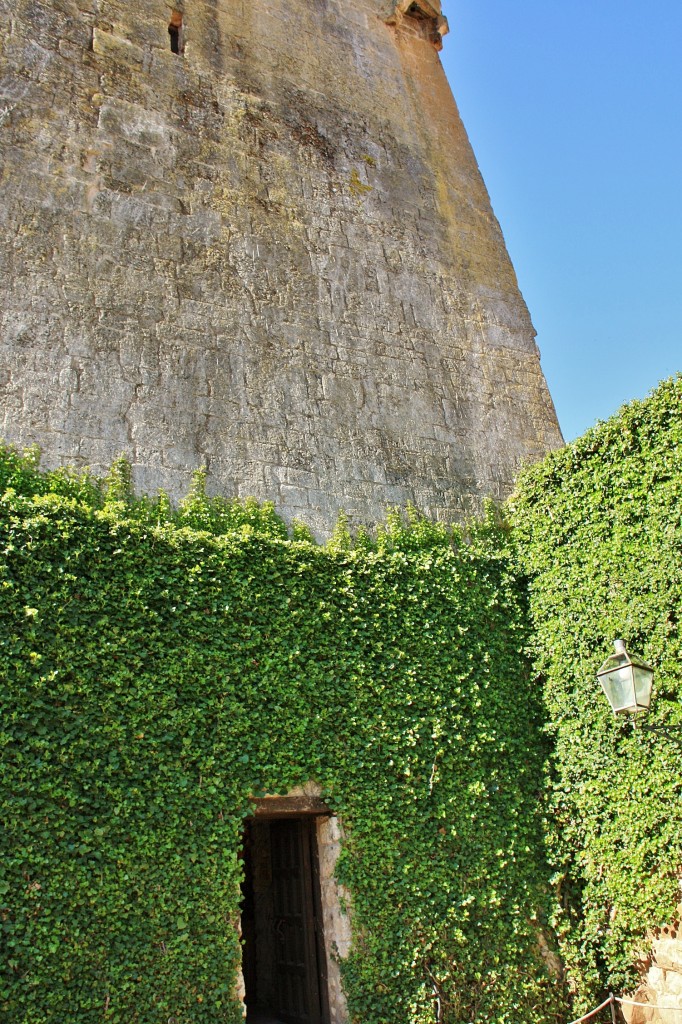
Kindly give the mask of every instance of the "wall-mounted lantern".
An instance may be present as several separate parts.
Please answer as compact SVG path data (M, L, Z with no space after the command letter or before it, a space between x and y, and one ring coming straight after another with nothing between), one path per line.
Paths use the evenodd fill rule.
M628 653L623 640L615 640L614 645L614 654L610 655L602 665L596 675L615 715L636 714L649 711L654 671L652 667L637 655Z
M607 658L597 673L597 677L615 715L630 715L634 727L636 715L649 712L654 671L652 667L637 655L628 653L623 640L615 640L614 645L614 654ZM641 731L654 732L664 735L678 744L682 744L682 726L660 726L645 724L640 726Z

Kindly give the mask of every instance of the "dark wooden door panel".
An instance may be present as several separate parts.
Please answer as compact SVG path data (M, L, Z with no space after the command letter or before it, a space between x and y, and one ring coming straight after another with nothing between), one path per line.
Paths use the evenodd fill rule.
M270 826L273 908L276 1009L285 1024L321 1024L310 845L312 822L305 819L271 821Z

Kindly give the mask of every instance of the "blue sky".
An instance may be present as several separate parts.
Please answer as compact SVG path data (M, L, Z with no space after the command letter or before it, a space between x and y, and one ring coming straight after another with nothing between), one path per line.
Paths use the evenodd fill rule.
M671 0L590 0L519 0L443 0L451 29L441 56L484 177L538 334L543 366L566 440L573 438L629 400L643 397L661 379L682 369L682 4Z

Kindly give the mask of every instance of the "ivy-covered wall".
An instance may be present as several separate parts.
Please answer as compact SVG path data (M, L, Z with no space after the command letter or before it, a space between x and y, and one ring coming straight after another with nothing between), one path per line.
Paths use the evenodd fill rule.
M240 842L250 797L281 792L314 779L343 823L347 837L338 872L353 897L353 950L342 970L352 1018L358 1024L416 1024L482 1022L538 1024L562 1019L559 987L546 969L542 931L547 892L538 809L544 756L538 693L528 682L526 610L502 536L490 525L464 539L411 515L408 523L393 515L373 543L361 536L353 545L341 525L328 547L315 546L298 525L291 536L270 508L206 498L200 477L183 507L131 497L125 464L116 464L107 482L39 472L35 458L4 450L0 458L0 748L2 757L0 867L0 1018L14 1024L168 1024L241 1020L233 989L239 960Z
M510 506L521 557L530 581L534 655L539 682L543 685L550 733L555 747L548 787L548 834L558 896L557 926L578 1009L588 1006L608 985L619 990L635 984L637 961L649 951L648 929L674 918L682 866L682 529L682 376L664 382L646 401L632 403L564 449L554 453L525 475ZM594 676L618 637L656 667L651 723L678 727L677 740L639 729L613 717Z

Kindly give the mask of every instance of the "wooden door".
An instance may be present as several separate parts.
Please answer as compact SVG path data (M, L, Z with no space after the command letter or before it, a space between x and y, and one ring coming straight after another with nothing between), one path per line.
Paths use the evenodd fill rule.
M274 820L270 823L273 911L276 1012L285 1024L322 1024L317 947L315 929L315 907L311 850L314 824L311 819Z

